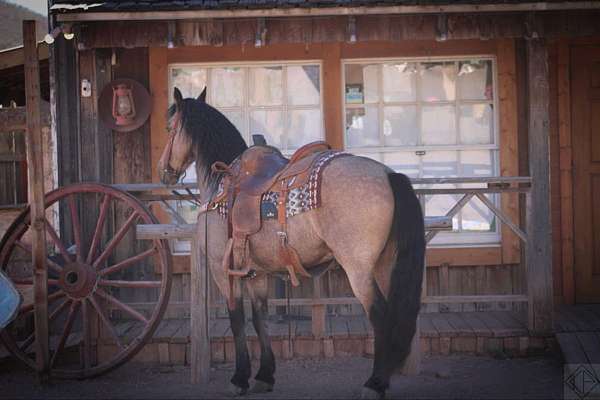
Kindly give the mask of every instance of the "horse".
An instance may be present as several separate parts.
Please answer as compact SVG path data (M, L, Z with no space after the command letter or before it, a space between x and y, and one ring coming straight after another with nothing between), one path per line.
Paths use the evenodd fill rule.
M335 260L346 273L353 293L363 306L374 331L374 352L372 372L364 384L361 395L366 398L382 398L389 387L390 378L395 371L403 366L409 354L419 312L425 253L424 224L421 206L407 177L374 160L359 156L350 155L333 159L323 170L321 177L321 203L318 208L292 216L287 223L288 241L296 250L303 266L308 270ZM226 296L233 288L233 305L228 304L228 313L235 344L235 371L231 381L236 394L241 395L248 393L251 368L244 327L243 285L251 300L252 321L260 343L260 364L251 393L272 391L274 387L275 361L267 329L267 275L286 271L277 258L277 232L280 228L274 220L264 220L260 231L249 238L251 253L250 262L257 275L252 279L235 279L233 287L222 265L228 239L228 222L215 210L205 210L198 224L198 244L219 290ZM158 173L162 184L174 185L190 165L196 163L199 197L204 204L214 197L223 178L212 166L217 162L232 164L248 147L241 134L225 116L206 102L206 87L197 98L184 98L176 87L173 94L174 104L167 109L169 139L158 162Z

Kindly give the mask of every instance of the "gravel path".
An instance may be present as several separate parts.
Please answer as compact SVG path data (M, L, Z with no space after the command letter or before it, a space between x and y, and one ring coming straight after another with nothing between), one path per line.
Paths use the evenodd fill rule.
M423 371L419 377L393 377L389 398L432 398L457 399L462 398L511 399L539 398L544 399L562 398L562 364L554 357L535 357L520 359L498 359L470 356L436 356L425 358L423 365ZM221 364L212 370L210 384L204 387L189 384L189 367L162 367L130 363L107 375L87 381L57 381L45 387L38 386L34 375L27 370L4 366L0 370L0 398L42 398L46 399L63 398L103 398L136 399L191 398L195 399L214 398L231 398L228 385L234 367L230 364ZM372 360L360 357L321 360L302 360L280 361L277 366L275 391L264 395L248 395L245 399L358 398L362 384L368 376Z

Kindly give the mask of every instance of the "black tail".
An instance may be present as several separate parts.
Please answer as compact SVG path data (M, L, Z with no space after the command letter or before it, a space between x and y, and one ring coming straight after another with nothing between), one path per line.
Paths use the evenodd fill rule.
M393 370L403 364L410 352L411 342L416 330L416 321L420 306L421 288L423 277L425 252L424 221L420 203L414 192L409 179L404 174L393 173L388 176L394 194L395 204L391 236L396 244L395 262L392 271L387 302L377 287L377 295L373 305L371 316L374 327L380 334L381 339L379 344L376 337L376 350L381 356L380 372L384 375L391 374Z

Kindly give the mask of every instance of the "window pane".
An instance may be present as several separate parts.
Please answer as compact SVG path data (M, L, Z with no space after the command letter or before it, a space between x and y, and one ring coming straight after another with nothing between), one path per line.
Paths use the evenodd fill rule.
M462 210L461 212L462 220L462 231L495 231L495 218L493 213L477 198L472 198ZM486 195L491 199L490 196Z
M366 108L350 109L346 110L346 139L348 147L380 146L379 135L379 130L378 113L376 107L364 107Z
M223 111L223 113L227 118L238 130L245 138L245 127L243 115L241 111Z
M455 123L455 106L422 106L422 143L425 145L441 145L456 144L457 137Z
M404 146L417 145L418 141L418 132L417 121L416 106L389 106L384 108L384 114L383 129L385 145L390 146Z
M382 162L382 154L380 153L363 153L353 152L351 153L357 156L369 158L376 161L381 162Z
M451 101L455 99L456 67L454 62L429 62L422 63L421 80L421 92L422 100L430 102L433 101Z
M389 64L383 64L383 84L384 102L416 101L416 74L417 70L416 63L405 63Z
M206 86L207 78L207 72L205 68L187 67L182 67L180 68L173 68L171 71L171 89L169 98L169 102L172 103L173 99L171 93L176 86L181 92L184 98L194 97L195 98L199 96Z
M322 139L321 128L322 124L321 119L321 113L319 109L315 109L313 110L293 110L289 112L288 128L287 132L288 136L288 140L287 149L295 149L307 143Z
M475 177L480 176L494 176L493 150L472 150L470 151L461 151L460 154L462 171L461 176Z
M489 100L493 99L493 89L492 64L490 60L472 60L468 61L463 61L459 62L458 82L460 95L461 99L472 100Z
M281 105L283 101L283 68L280 66L276 66L272 67L258 67L250 68L249 87L250 85L250 105L255 106L264 106Z
M383 153L383 163L394 170L394 171L403 173L411 178L418 178L420 171L420 157L413 152L393 152L391 153Z
M250 136L254 134L260 134L264 136L268 144L279 148L283 148L282 134L283 136L283 114L281 111L265 110L252 111L250 115Z
M457 195L428 195L424 196L425 206L425 216L445 216L460 199L463 196L459 194ZM448 184L439 184L435 185L430 185L429 188L444 189L449 189L456 188L458 185ZM457 213L452 219L453 230L456 231L459 229L459 216Z
M212 92L211 103L216 107L229 107L240 106L242 105L243 77L244 72L241 68L235 67L228 67L224 68L215 68L211 70L211 94Z
M422 178L457 177L459 173L458 166L458 152L452 151L428 151L421 157L423 173Z
M319 66L289 66L287 69L287 82L288 104L293 105L316 105L320 104L320 85Z
M345 102L348 104L354 104L373 103L378 102L378 65L347 64L345 67L345 82L346 86L345 90L346 96Z
M428 178L457 177L459 172L458 165L458 153L454 151L427 151L425 155L421 156L423 173L421 177ZM431 195L425 197L425 211L427 216L444 216L456 203L460 199L461 195ZM432 185L431 188L455 188L457 185L446 184L441 185ZM453 226L458 227L458 216L453 217Z
M460 119L461 143L466 144L489 144L493 143L493 109L491 105L487 104L471 104L460 106Z

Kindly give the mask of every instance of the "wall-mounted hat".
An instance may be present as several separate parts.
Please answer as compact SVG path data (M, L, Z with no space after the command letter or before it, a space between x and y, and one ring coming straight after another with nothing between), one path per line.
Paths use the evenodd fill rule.
M145 123L149 116L151 111L151 97L145 87L138 82L131 79L116 79L107 84L102 90L98 102L98 110L100 118L107 127L118 132L128 132L137 129Z

